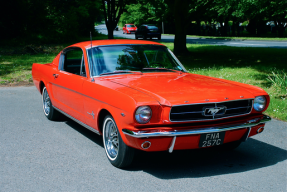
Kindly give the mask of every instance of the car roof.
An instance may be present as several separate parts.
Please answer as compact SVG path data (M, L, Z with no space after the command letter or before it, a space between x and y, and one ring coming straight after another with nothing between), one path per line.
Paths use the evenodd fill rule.
M119 39L108 39L106 40L93 40L92 43L92 47L106 45L136 45L140 44L147 45L159 45L163 46L165 45L155 42L151 41L139 40ZM86 42L81 42L68 46L69 47L73 47L90 48L91 46L91 41L84 41Z

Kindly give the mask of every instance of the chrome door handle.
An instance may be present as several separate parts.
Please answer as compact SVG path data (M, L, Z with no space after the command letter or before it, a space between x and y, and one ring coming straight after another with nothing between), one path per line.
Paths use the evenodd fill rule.
M58 78L59 75L57 74L53 74L54 78L54 79Z

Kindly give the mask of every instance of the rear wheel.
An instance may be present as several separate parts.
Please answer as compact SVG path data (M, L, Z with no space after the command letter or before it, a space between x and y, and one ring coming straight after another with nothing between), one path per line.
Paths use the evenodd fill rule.
M54 109L54 108L50 99L50 97L47 91L46 87L44 87L42 92L42 96L43 110L46 117L50 120L55 120L59 119L60 115L60 113Z
M134 149L126 145L123 141L119 132L116 124L112 116L108 115L104 118L103 129L103 141L106 154L111 164L116 167L121 168L125 167L131 164L134 156Z

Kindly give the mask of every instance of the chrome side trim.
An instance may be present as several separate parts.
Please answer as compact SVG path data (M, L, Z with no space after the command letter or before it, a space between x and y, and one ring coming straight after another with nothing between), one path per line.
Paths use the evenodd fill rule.
M66 113L54 106L53 106L56 110L68 117L75 121L79 124L93 132L99 135L101 135L100 132L93 128L85 124L77 119Z
M173 152L174 144L175 146L176 136L174 136L171 143L170 147L168 151L170 152L168 153L172 153Z
M244 99L234 100L219 102L202 103L194 103L190 104L176 105L172 106L170 110L169 117L169 121L172 122L189 122L204 121L208 121L224 119L234 117L242 116L250 114L252 111L253 110L254 98L252 99ZM172 107L179 106L191 105L202 104L216 104L220 103L219 104L227 102L240 101L242 100L251 100L252 102L251 109L249 113L240 114L238 115L228 116L220 118L212 119L207 119L191 120L175 121L171 121L171 116L172 112L171 114Z
M221 132L226 131L235 130L239 129L252 127L269 121L272 119L268 116L264 115L262 119L260 121L259 118L256 122L239 124L227 126L217 127L200 128L194 129L179 130L167 131L159 131L155 132L149 131L140 131L142 130L137 131L133 131L126 129L122 130L124 134L137 138L151 137L174 136L194 135L198 134L213 133Z

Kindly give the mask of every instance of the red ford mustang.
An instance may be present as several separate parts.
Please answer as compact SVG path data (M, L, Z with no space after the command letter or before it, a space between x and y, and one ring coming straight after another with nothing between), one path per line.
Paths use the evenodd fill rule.
M213 147L219 145L235 148L243 141L263 131L265 123L271 119L262 113L267 109L270 99L268 95L263 89L253 86L227 80L188 73L184 67L171 51L163 45L155 42L135 40L101 40L97 41L77 43L66 48L58 54L51 64L33 64L32 71L34 84L42 95L44 115L51 120L56 120L60 114L64 114L90 130L103 136L104 147L109 161L116 167L126 167L132 162L135 149L147 151L167 151Z

